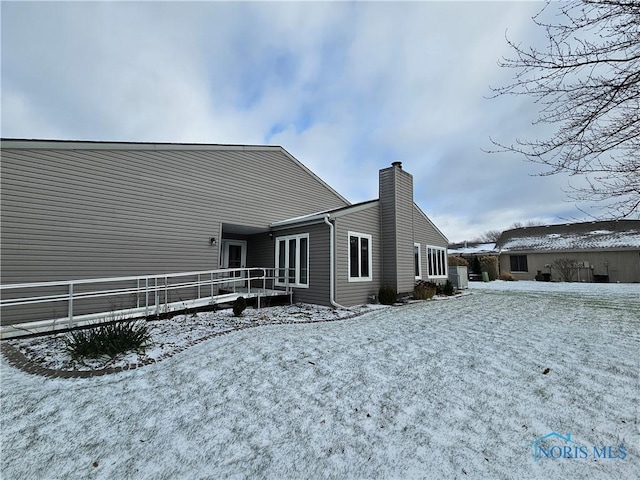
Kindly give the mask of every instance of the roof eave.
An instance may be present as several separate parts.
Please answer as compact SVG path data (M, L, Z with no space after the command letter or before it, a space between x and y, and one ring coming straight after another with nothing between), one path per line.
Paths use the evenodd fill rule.
M628 247L602 248L571 249L542 249L528 248L500 249L499 254L505 253L529 254L556 253L596 253L640 251L640 247L636 246L632 246Z

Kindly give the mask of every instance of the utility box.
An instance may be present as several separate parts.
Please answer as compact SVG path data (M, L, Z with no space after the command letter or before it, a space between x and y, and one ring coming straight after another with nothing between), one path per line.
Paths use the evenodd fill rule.
M468 266L448 266L448 277L450 281L456 289L462 290L468 288Z

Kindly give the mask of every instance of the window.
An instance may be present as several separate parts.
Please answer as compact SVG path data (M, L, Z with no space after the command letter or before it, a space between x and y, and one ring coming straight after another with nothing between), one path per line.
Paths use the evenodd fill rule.
M372 236L353 232L348 232L348 238L349 242L348 247L348 279L350 282L363 281L372 281L372 251L371 247L372 243Z
M420 244L418 243L414 243L414 267L415 279L419 281L422 277L421 266L421 255Z
M302 234L276 238L276 267L277 271L276 280L276 285L308 288L309 284L309 250L308 246L309 242L309 234Z
M510 255L510 266L512 272L528 272L527 257L526 255Z
M447 278L447 259L446 248L434 246L426 246L427 258L427 272L429 278Z

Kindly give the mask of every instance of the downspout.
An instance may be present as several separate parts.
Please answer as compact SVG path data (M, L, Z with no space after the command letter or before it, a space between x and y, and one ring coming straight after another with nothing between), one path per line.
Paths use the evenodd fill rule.
M335 300L335 275L334 260L335 256L334 251L335 251L334 238L334 226L329 220L331 214L326 214L324 218L324 222L329 226L330 230L330 302L332 306L347 310L351 310L350 309L339 304Z

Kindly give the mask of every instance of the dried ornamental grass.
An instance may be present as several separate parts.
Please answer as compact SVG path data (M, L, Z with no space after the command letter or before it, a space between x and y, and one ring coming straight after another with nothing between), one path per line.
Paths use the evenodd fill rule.
M152 340L145 321L118 321L81 330L71 331L64 339L66 351L76 360L83 358L98 358L104 356L113 357L130 351L143 352Z

